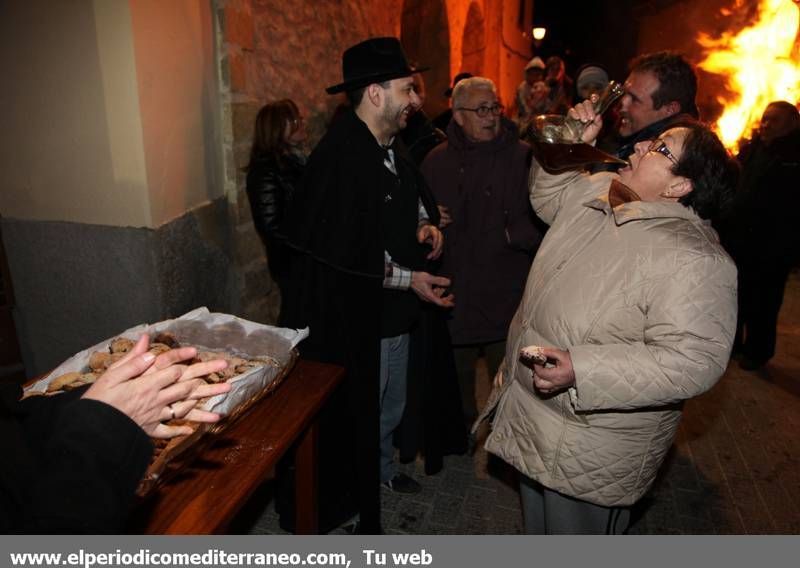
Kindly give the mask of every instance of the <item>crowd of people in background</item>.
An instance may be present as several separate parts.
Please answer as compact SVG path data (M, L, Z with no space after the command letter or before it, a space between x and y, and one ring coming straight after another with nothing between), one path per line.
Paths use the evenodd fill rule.
M631 507L649 488L674 436L682 401L709 389L724 372L736 337L743 370L760 368L774 354L776 321L786 279L800 252L791 224L800 151L800 119L795 105L776 101L765 110L760 130L739 155L744 181L737 185L739 168L709 127L698 121L696 74L685 58L673 51L644 54L631 61L621 100L603 117L594 112L594 103L612 79L603 64L586 62L571 79L561 56L533 57L525 66L510 109L505 107L492 80L464 70L444 93L449 108L431 120L425 113L424 68L408 63L396 38L375 38L348 49L343 58L344 82L327 90L346 93L348 101L310 157L302 183L296 106L288 100L266 106L259 115L247 186L256 225L270 255L275 247L275 227L295 259L281 318L284 324L313 329L303 355L343 364L349 370L345 398L329 427L351 441L331 440L339 474L323 471L323 503L344 512L330 515L330 527L357 511L355 531L379 532L379 488L404 493L419 492L419 482L393 469L395 444L403 460L424 454L427 474L441 469L441 454L466 450L464 426L493 418L486 448L519 470L526 532L535 533L621 533L626 529ZM592 166L562 174L542 170L525 138L536 115L566 113L584 124L583 140L624 161L625 167ZM482 414L476 404L476 360L484 357L495 387ZM271 159L258 158L256 148L265 148L261 123L275 104L288 108L272 134ZM541 345L541 360L524 362L519 351L527 345ZM436 438L434 431L450 430L440 444L408 442L408 422L412 438ZM336 499L325 503L325 476L335 480ZM285 224L273 223L290 200L290 213ZM280 183L263 184L265 166ZM460 409L451 404L455 392L460 392ZM722 231L726 254L714 230ZM356 506L341 507L349 495Z
M443 455L468 451L468 427L489 418L493 424L485 448L518 470L526 533L624 533L631 508L649 490L673 440L684 400L710 389L725 371L732 352L741 354L740 368L757 371L775 355L777 319L788 274L800 259L800 239L793 225L800 160L800 115L794 103L775 100L764 109L760 127L734 160L708 125L698 121L696 74L685 58L674 52L645 53L632 60L619 104L603 117L593 105L612 79L603 64L587 62L571 78L561 56L532 57L507 109L492 79L462 71L444 94L450 108L432 119L425 112L424 66L408 61L396 37L368 39L345 50L342 62L343 81L326 89L347 98L309 156L303 113L289 98L265 104L257 115L245 186L257 232L263 241L271 274L281 293L279 325L312 330L300 348L303 357L343 365L347 376L320 418L320 528L326 532L347 523L354 532L381 532L380 492L418 493L420 482L397 470L396 462L424 455L428 475L441 471ZM182 433L161 423L176 416L211 423L220 417L194 409L198 399L225 391L228 385L204 386L193 378L224 363L180 364L195 355L189 348L156 358L147 354L147 337L91 387L54 399L20 401L20 392L1 393L4 443L25 458L10 487L30 488L30 495L1 491L5 530L97 531L121 526L124 509L153 450L146 436L171 437ZM626 165L546 172L522 136L538 114L568 115L582 124L581 143L593 144ZM36 461L51 464L49 475L96 477L92 495L49 492L50 477L38 484ZM282 471L278 505L283 528L293 531L291 471ZM493 389L484 409L476 407L477 359L485 358ZM98 431L98 425L131 448L121 456ZM75 419L54 438L48 431L74 413L95 424ZM74 437L88 433L94 441L74 450ZM30 433L49 440L49 449L32 443ZM94 475L102 467L126 476ZM533 358L520 355L534 345Z
M719 226L723 242L736 262L739 272L739 331L734 353L742 358L738 363L741 368L750 371L761 369L775 354L777 322L789 273L800 261L800 237L796 229L794 214L800 204L800 195L796 189L800 175L800 114L796 106L786 101L776 101L769 104L763 112L757 133L743 145L737 157L742 167L742 182L730 213Z
M400 418L405 400L440 384L440 394L457 386L463 408L447 410L444 397L424 396L414 406L436 405L451 421L476 422L476 360L482 356L496 387L482 416L494 416L487 447L520 471L526 529L530 532L624 532L632 505L648 490L676 430L680 401L708 389L723 374L736 336L743 369L758 369L774 354L776 321L784 285L799 252L788 218L797 200L799 114L791 103L775 102L766 109L759 134L738 155L745 174L737 192L738 168L716 136L698 120L696 73L683 56L670 52L647 53L632 60L621 100L604 118L593 114L593 103L612 79L604 66L591 61L578 68L572 81L561 56L533 57L525 66L510 109L504 106L491 79L463 71L445 92L449 108L431 120L422 109L426 94L421 67L404 63L398 44L394 64L367 53L370 40L360 45L366 60L395 69L375 84L369 105L392 126L382 130L368 120L363 100L351 96L350 127L361 132L354 163L339 157L338 168L371 171L376 183L417 189L417 209L407 202L404 225L387 218L388 226L365 231L383 238L372 243L374 267L363 254L314 248L309 224L287 227L296 248L343 270L373 276L375 305L404 300L406 313L428 312L427 325L417 316L392 332L358 336L363 347L380 338L382 355L356 367L344 357L346 346L328 358L345 364L363 385L380 377L379 406L380 474L368 482L372 497L362 495L359 531L379 531L374 505L378 480L390 491L417 492L420 484L392 469L392 433L404 456ZM568 113L587 124L583 140L628 163L615 173L606 165L554 177L539 167L523 137L535 115ZM399 233L412 249L414 231L429 223L437 228L443 251L427 255L427 264L396 254ZM342 210L342 204L313 205L312 200L330 198L324 183L312 177L300 210L333 228L352 216L347 211L336 220L320 211ZM405 346L394 359L385 353L385 341L401 331L413 337L417 328L427 328L426 340L437 348L414 358ZM379 292L382 257L386 276L401 265L445 278L421 294L407 277L398 287L385 276ZM388 190L359 193L358 201L384 200L365 209L385 216L395 196ZM544 345L547 364L522 365L518 351L527 344ZM738 266L738 314L734 263L720 245L713 227L723 232L725 245ZM462 432L455 431L446 451L464 451ZM397 80L411 87L415 95L391 95ZM653 262L645 271L636 260L638 249ZM392 424L384 425L385 401L392 400ZM429 364L433 351L440 356L439 366ZM630 440L622 444L620 432L630 430ZM567 439L569 457L557 451ZM364 229L348 242L359 243ZM347 51L342 69L348 78ZM364 428L365 410L357 411ZM698 317L697 302L706 306Z

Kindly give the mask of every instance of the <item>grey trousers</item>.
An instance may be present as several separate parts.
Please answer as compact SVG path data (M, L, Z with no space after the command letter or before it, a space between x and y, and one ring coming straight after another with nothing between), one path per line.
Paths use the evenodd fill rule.
M520 473L520 487L525 533L534 535L569 534L624 534L630 521L630 507L604 507L566 496L551 490Z

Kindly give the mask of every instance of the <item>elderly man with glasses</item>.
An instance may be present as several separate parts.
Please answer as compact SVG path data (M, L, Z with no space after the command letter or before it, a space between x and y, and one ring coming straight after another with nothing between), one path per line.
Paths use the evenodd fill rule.
M516 126L504 116L493 81L482 77L472 77L458 82L453 93L453 119L447 128L448 140L432 150L422 165L422 172L433 192L442 213L441 226L445 236L445 249L440 273L452 279L456 301L449 323L466 418L471 421L477 414L475 396L475 369L478 356L486 355L489 372L493 375L502 357L509 324L523 292L526 276L542 235L528 201L527 180L531 159L530 146L519 140Z

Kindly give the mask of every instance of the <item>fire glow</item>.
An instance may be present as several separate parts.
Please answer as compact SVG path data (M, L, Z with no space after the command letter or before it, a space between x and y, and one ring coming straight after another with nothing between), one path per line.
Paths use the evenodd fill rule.
M757 125L764 110L769 103L778 100L786 100L795 105L800 97L800 54L797 42L798 25L800 21L800 8L791 0L759 0L757 22L737 32L724 32L720 38L713 38L705 33L698 34L698 42L706 51L706 58L698 66L709 72L725 76L728 93L717 99L725 109L715 125L724 144L730 149L735 149L740 138L749 138ZM735 9L742 9L743 0L737 0Z

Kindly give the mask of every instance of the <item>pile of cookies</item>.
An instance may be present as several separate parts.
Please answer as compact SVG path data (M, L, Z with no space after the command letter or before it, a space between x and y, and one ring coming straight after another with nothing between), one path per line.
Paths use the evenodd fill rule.
M127 354L135 345L135 340L119 336L111 341L107 351L96 351L89 356L88 369L83 372L72 372L61 375L52 379L46 389L47 394L51 394L71 390L92 383L99 377L111 366ZM215 359L223 359L227 361L228 365L224 370L216 373L211 373L202 377L208 383L224 382L249 370L267 365L279 367L279 362L271 357L247 359L222 352L203 351L199 349L193 360L186 362L190 364ZM155 355L159 355L171 349L182 347L174 335L168 332L162 332L154 335L151 340L149 351Z

